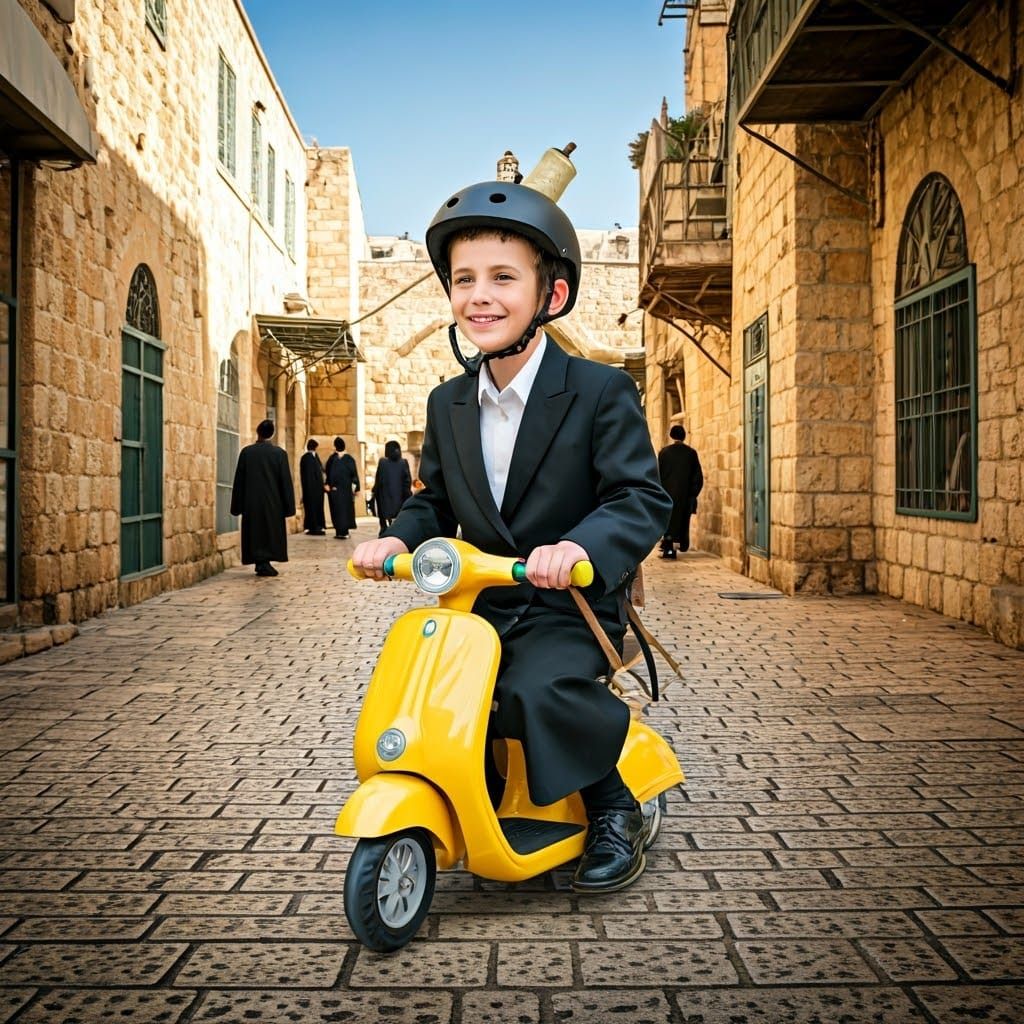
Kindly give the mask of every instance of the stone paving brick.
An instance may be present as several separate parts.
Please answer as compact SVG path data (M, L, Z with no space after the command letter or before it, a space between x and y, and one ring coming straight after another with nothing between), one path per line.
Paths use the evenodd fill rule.
M936 1020L946 1024L970 1024L981 1021L987 1024L1019 1024L1021 1017L1021 1007L1024 1002L1024 986L1016 985L994 987L990 986L917 986L912 990Z
M21 916L30 915L59 916L134 915L146 914L160 900L157 894L123 894L101 893L11 893L4 896L3 905L5 912Z
M979 913L971 911L933 910L915 910L914 915L931 935L944 936L991 934L996 930L992 923ZM999 920L1000 911L988 910L988 916L1006 931L1012 931Z
M568 942L533 942L529 943L499 942L497 946L497 985L514 987L522 984L524 979L528 979L531 987L553 986L568 987L573 984L572 949Z
M835 911L830 913L737 913L726 915L732 932L737 938L772 937L776 938L883 937L915 937L921 934L921 928L905 913L877 912Z
M655 942L636 943L616 941L594 943L581 941L578 945L583 984L588 988L621 986L624 977L633 985L642 987L665 986L670 987L734 984L738 980L735 968L722 944L709 942L689 942L685 943Z
M472 942L454 942L416 941L403 949L385 957L360 948L348 983L352 988L394 987L437 988L452 987L483 987L488 981L491 947L488 943Z
M955 980L959 974L924 940L879 940L867 939L858 944L868 960L885 976L896 983Z
M14 940L42 941L46 940L107 941L141 938L152 926L152 919L144 917L28 917L9 933L6 938Z
M516 916L481 914L439 914L438 919L438 938L493 940L598 938L598 933L591 918L582 914L525 914ZM634 920L634 915L627 915L629 920Z
M157 925L150 938L171 941L204 942L222 940L261 940L350 941L355 939L344 915L306 915L268 917L248 916L168 917Z
M596 1024L600 1022L622 1021L631 1024L671 1024L678 1019L662 991L651 989L629 989L631 990L589 991L553 994L552 999L555 1021L567 1024Z
M899 988L861 988L833 986L826 990L794 987L763 990L740 988L685 992L673 995L673 1000L678 1006L680 1024L821 1024L863 1024L885 1021L913 1024L928 1020Z
M36 990L31 988L0 988L0 1021L6 1022L12 1019L15 1014L36 994Z
M173 983L177 987L202 988L330 988L337 982L348 947L341 943L229 942L208 942L198 946L183 962Z
M818 939L811 941L737 941L736 950L755 984L783 984L872 982L876 980L876 974L863 959L852 942Z
M450 1024L452 1012L452 996L442 992L415 993L396 989L388 991L289 992L285 991L208 991L202 995L199 1007L191 1021L200 1022L271 1024L296 1021L318 1022L345 1021L354 1024Z
M461 1012L459 1018L460 1024L533 1024L541 1020L539 1000L535 993L526 991L468 991L462 998Z
M714 939L722 937L722 928L712 914L663 914L659 913L646 916L613 914L604 914L600 919L608 939L639 939L643 938L688 939Z
M1019 977L1024 959L1024 938L973 937L968 939L943 938L942 944L948 953L966 972L973 979L982 981L1013 980Z
M24 1024L53 1024L58 1021L68 1024L100 1024L104 1022L125 1022L129 1024L175 1024L194 1001L196 993L185 991L151 991L127 989L85 990L54 989L37 999L29 1009L17 1019Z
M117 943L42 943L28 947L22 947L3 963L3 973L6 984L30 984L54 986L76 983L82 985L156 985L188 948L184 944L142 943L136 945Z

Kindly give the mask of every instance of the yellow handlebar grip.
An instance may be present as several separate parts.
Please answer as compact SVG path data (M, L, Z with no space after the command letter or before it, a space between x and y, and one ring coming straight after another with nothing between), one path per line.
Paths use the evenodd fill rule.
M588 561L579 561L572 568L570 577L570 581L573 586L580 587L586 587L592 585L594 578L594 571L592 563Z
M354 579L365 579L366 577L363 571L355 566L353 561L350 558L347 562L347 571Z

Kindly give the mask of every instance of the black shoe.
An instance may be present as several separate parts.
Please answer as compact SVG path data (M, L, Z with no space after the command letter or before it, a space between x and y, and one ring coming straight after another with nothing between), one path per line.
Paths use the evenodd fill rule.
M591 819L584 852L571 884L574 891L582 893L602 893L620 890L633 883L643 872L645 867L644 844L647 830L638 804L633 810L615 809L594 812Z
M269 577L279 576L279 572L268 562L262 562L256 564L255 573L260 576Z
M668 559L675 560L677 557L675 550L669 551L665 551L663 550L659 556L663 559Z
M308 535L315 536L321 536L325 535L325 531L321 530L315 531L306 531Z
M335 533L335 539L348 539L349 535L348 533Z

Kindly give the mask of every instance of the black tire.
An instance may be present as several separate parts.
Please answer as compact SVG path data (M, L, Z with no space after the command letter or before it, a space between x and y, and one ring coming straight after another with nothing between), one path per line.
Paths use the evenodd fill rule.
M424 829L410 829L384 837L358 840L349 862L344 883L344 908L349 924L359 941L368 949L382 953L395 951L405 946L417 933L430 908L436 880L436 860L430 836ZM400 891L382 892L382 887L394 878L396 870L401 874L395 885L409 887L405 894Z

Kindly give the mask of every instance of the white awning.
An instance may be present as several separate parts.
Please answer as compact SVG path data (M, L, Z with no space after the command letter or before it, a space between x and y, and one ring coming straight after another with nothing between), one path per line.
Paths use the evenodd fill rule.
M95 162L96 142L87 116L66 71L16 0L0 0L0 146L11 155L33 160L68 160L76 162Z

